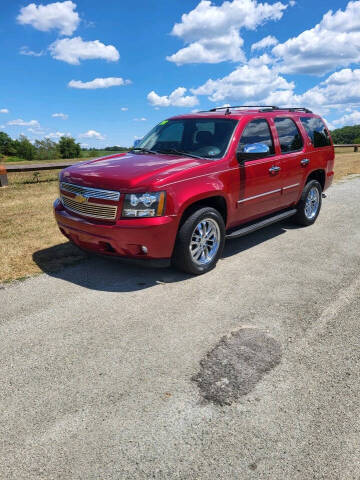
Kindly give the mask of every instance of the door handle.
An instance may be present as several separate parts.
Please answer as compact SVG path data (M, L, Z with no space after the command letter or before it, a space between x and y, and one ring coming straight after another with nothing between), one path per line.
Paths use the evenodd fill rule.
M271 166L273 167L269 168L269 171L271 174L279 172L281 169L281 167L277 166Z
M310 162L310 160L306 158L304 159L302 159L300 163L301 163L302 166L305 166L309 164Z

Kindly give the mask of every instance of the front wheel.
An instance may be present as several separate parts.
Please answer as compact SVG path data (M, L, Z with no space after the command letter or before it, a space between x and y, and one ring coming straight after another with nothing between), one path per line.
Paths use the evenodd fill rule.
M219 212L213 208L205 207L197 210L189 216L181 226L178 232L173 255L172 262L175 267L187 273L197 275L205 273L214 268L222 253L225 241L225 227L223 219Z
M321 208L322 202L322 190L321 186L319 182L315 180L311 180L306 184L297 207L297 214L293 217L295 222L298 224L306 226L311 225L315 222L319 214Z

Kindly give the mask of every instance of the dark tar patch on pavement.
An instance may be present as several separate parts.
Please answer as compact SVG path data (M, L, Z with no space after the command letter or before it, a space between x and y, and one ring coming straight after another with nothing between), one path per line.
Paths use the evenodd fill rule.
M272 369L280 363L282 354L279 342L264 332L255 328L243 328L222 338L219 342L200 362L200 371L191 378L198 385L202 398L206 401L221 405L230 405L240 397L249 393L262 378L264 374Z

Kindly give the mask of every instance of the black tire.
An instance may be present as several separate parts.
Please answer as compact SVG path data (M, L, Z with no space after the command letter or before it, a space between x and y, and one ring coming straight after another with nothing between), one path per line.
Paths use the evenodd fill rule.
M297 214L293 218L294 222L299 225L308 226L313 224L316 220L319 214L321 208L322 202L322 188L320 184L317 180L310 180L305 186L301 196L300 200L297 205ZM317 194L315 194L317 202L317 207L316 211L313 211L310 217L306 212L306 204L307 200L313 189L317 189Z
M203 207L198 209L188 216L188 217L180 227L178 232L173 254L172 259L173 266L180 270L193 275L198 275L206 273L214 268L222 253L225 241L225 226L224 221L221 215L216 209L209 207ZM215 234L219 237L217 244L217 250L213 257L207 263L201 264L197 263L190 252L190 245L196 228L202 220L204 221L208 219L210 222L215 222L218 227Z

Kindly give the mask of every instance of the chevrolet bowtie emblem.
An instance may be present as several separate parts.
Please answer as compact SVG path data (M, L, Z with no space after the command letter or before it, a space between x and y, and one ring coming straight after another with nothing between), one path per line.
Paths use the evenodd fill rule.
M80 195L76 195L74 199L76 201L80 203L84 203L88 202L88 198L84 196Z

